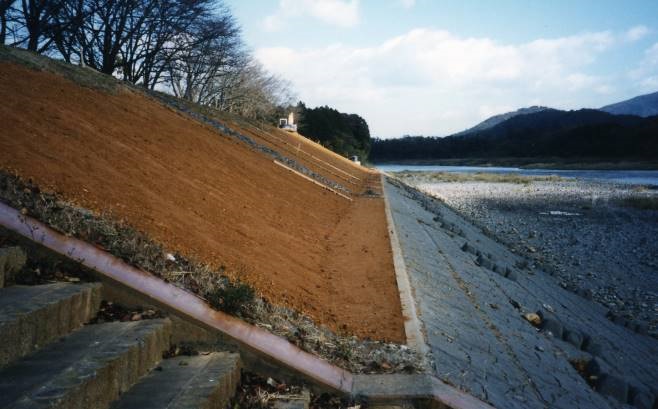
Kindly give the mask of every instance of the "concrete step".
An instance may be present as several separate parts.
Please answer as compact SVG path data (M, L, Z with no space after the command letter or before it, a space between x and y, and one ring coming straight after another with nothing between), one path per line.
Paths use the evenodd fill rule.
M7 286L7 284L13 281L14 275L22 269L26 261L26 254L20 247L4 247L0 249L0 288Z
M89 325L10 365L0 371L0 408L96 408L101 409L109 407L110 402L118 398L121 393L126 391L161 360L162 352L169 347L171 324L168 319L127 322L117 322L95 325Z
M241 361L237 353L217 352L206 355L192 356L181 356L162 361L159 367L143 378L117 401L112 404L111 409L186 409L211 408L224 409L234 393L240 380Z
M14 286L0 289L0 368L4 367L80 327L96 315L101 301L101 285L97 283L79 284L59 283L45 285L33 286Z

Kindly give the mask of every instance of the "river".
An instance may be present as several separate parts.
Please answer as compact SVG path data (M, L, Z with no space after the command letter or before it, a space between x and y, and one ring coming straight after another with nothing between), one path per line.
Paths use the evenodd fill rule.
M567 178L602 181L603 182L618 183L638 185L648 185L658 187L658 170L566 170L544 169L525 169L510 167L488 167L466 166L446 166L424 165L410 165L380 164L374 166L380 170L386 172L411 171L443 172L466 173L476 173L474 172L517 174L529 176L540 176L555 175Z

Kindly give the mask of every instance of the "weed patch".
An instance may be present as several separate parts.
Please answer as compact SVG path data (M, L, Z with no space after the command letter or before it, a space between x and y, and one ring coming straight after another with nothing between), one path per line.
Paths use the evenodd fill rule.
M206 293L205 297L208 302L214 309L221 310L234 315L240 312L244 306L249 305L254 300L254 290L248 285L238 281L232 282L227 280L227 282L223 285L219 286L213 290Z

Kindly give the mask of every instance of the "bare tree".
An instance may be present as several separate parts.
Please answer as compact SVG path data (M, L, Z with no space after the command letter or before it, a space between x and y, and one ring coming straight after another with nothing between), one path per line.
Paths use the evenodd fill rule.
M123 61L122 74L125 79L134 83L138 83L147 88L153 89L161 80L165 68L178 51L176 47L180 44L176 39L187 35L193 28L196 22L210 18L212 9L219 5L212 0L156 0L154 3L155 7L149 18L138 33L130 38L121 51L121 56Z
M289 83L269 73L255 61L245 48L238 24L221 0L20 0L0 0L1 39L3 43L11 32L13 43L41 53L52 53L71 63L81 63L102 72L151 89L162 83L177 97L256 119L267 119L292 102Z
M26 35L23 41L26 42L26 48L31 51L42 53L49 49L52 43L53 39L50 34L56 27L59 23L56 18L65 1L57 0L21 0L21 8L23 27Z
M250 56L246 56L242 66L232 76L228 77L220 91L216 94L217 99L213 101L212 105L219 109L241 115L249 118L263 120L271 120L281 108L291 105L294 100L291 83L267 72L263 67Z
M80 63L84 62L83 58L84 52L88 45L87 36L84 31L85 23L93 13L89 3L85 0L63 0L63 4L56 16L58 23L51 32L52 37L55 50L61 55L64 60L70 63L76 62Z
M7 38L9 19L9 14L10 10L16 1L17 0L0 0L0 44L5 44Z
M174 41L174 55L170 58L166 73L169 85L176 96L198 103L206 103L211 97L214 85L224 76L231 72L238 63L242 55L242 43L239 30L231 14L226 13L196 23L188 33L184 33L176 37Z

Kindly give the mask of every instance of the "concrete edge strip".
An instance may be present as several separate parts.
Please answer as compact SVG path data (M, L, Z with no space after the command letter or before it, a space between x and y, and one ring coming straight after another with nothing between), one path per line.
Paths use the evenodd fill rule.
M321 183L307 176L276 160L272 161L277 165L315 184L345 199L352 201L352 198L341 193L324 184Z
M411 286L397 232L384 185L386 182L386 177L382 172L381 177L382 193L385 204L385 210L393 259L394 267L403 315L405 319L405 330L408 346L420 353L424 355L428 353L429 349L425 341L421 328L421 324L417 314L416 304L412 293Z
M432 400L445 407L456 409L493 409L489 405L429 375L354 375L298 348L284 339L220 311L214 310L193 293L165 282L154 275L129 265L116 257L84 241L63 235L31 217L22 215L18 210L0 202L0 225L79 263L104 277L141 294L164 308L193 322L226 335L247 351L256 354L303 376L312 383L348 395L357 394L380 401L393 400ZM397 391L379 391L376 384L380 380L398 385ZM433 386L418 388L419 379L429 382ZM355 389L355 377L362 386Z

